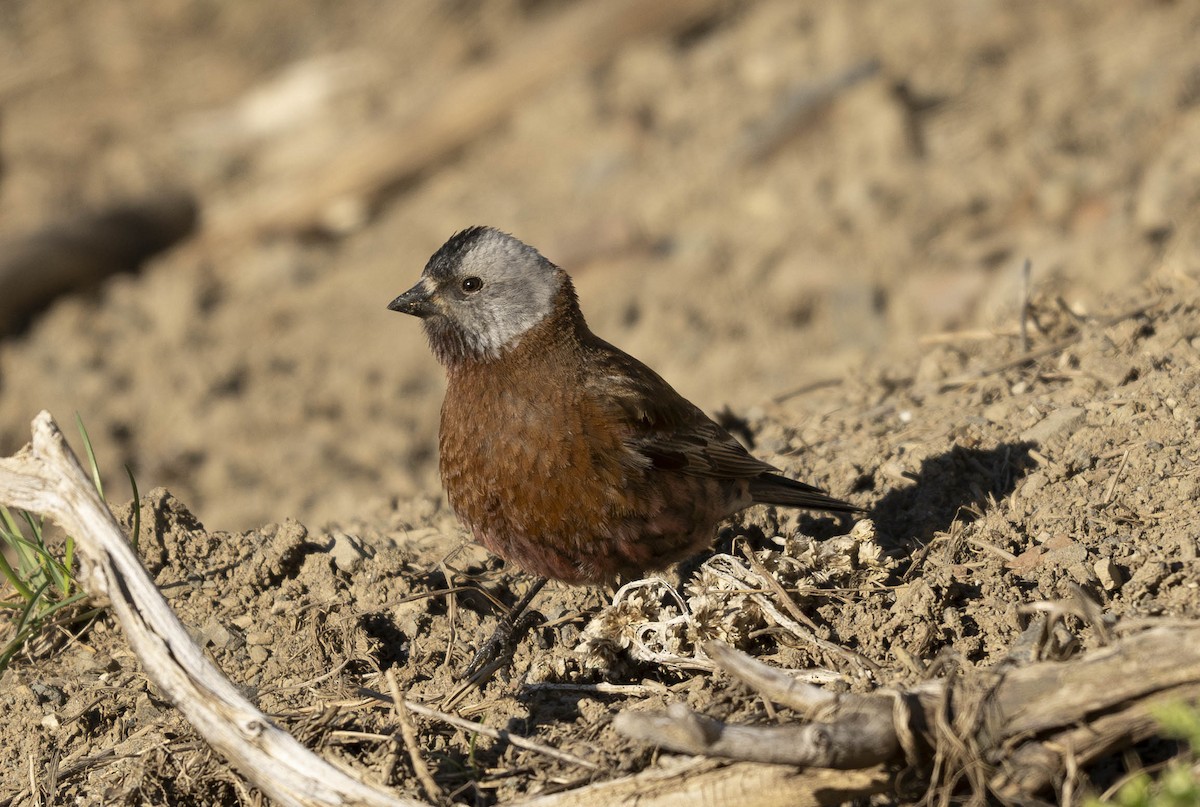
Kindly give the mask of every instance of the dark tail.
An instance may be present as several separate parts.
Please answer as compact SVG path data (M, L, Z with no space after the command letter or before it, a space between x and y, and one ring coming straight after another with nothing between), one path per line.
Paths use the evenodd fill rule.
M763 474L750 480L750 493L755 503L804 508L815 510L844 513L862 513L864 509L830 496L820 489L810 485L775 474Z

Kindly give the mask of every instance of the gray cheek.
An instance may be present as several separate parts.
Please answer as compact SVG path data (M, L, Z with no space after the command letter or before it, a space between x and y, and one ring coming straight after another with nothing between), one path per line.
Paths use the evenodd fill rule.
M460 311L458 325L470 350L478 355L494 354L502 343L501 338L502 325L488 308L481 306L469 306Z
M531 327L536 324L536 320L531 320L524 311L508 309L502 310L490 309L480 313L478 320L480 328L476 331L479 341L479 346L483 352L494 354L515 341Z
M550 296L545 289L538 289L539 293L509 296L505 295L489 301L486 307L479 311L480 333L493 351L510 344L545 318L549 312Z

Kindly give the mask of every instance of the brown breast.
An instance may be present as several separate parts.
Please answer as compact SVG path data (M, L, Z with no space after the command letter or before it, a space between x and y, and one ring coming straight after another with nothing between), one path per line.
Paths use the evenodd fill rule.
M492 362L475 362L450 369L440 433L440 466L443 485L458 516L484 546L531 572L573 581L596 577L589 569L605 561L589 559L610 554L604 543L613 540L618 525L638 516L638 490L644 487L647 461L625 446L620 420L600 402L585 395L577 374L582 371L578 342L558 324L547 321L526 334L517 347Z

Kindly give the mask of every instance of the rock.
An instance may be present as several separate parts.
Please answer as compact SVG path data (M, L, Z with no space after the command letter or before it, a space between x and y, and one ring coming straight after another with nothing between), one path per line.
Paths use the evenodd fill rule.
M1136 365L1129 357L1113 357L1101 355L1088 356L1081 369L1085 374L1094 378L1108 388L1113 388L1123 385L1131 378L1136 376Z
M203 642L217 648L224 648L230 645L233 638L228 629L224 627L218 619L214 617L207 622L202 629L200 635Z
M248 645L255 646L267 645L273 643L274 639L271 633L262 631L252 631L247 633L245 638Z
M356 570L368 555L366 548L360 539L345 532L335 531L331 535L332 542L328 551L338 569L343 572L350 573Z
M1083 422L1085 417L1085 409L1078 407L1064 407L1049 414L1039 422L1021 433L1021 439L1030 442L1041 444L1062 432L1073 429Z
M1102 558L1093 565L1093 569L1098 580L1105 590L1112 591L1118 589L1124 581L1124 572L1110 559L1106 558Z
M1012 560L1007 563L1008 567L1016 574L1024 576L1030 575L1041 565L1044 554L1043 550L1039 547L1034 547L1030 548L1018 555Z

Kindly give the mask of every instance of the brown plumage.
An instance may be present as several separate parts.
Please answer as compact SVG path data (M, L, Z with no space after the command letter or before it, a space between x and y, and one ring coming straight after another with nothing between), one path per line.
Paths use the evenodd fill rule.
M717 522L753 504L762 503L847 513L860 510L807 484L781 476L778 469L752 456L727 432L642 363L591 333L581 312L569 276L530 247L495 229L474 227L454 235L429 261L418 284L394 300L388 308L422 317L431 347L449 376L440 429L440 474L451 506L481 544L530 573L574 583L596 583L664 567L710 546Z

